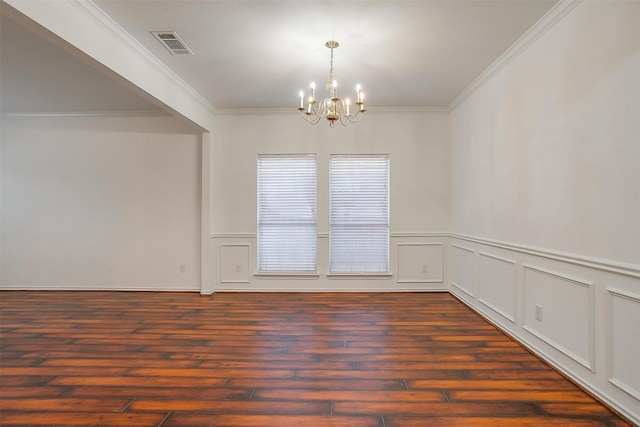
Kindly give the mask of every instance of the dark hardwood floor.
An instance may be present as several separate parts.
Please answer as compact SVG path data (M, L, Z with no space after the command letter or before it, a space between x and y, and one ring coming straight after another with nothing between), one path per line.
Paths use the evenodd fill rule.
M7 426L237 426L352 427L495 426L629 426L620 418L447 293L250 293L224 293L206 296L190 293L177 293L54 291L41 292L1 291L0 425Z

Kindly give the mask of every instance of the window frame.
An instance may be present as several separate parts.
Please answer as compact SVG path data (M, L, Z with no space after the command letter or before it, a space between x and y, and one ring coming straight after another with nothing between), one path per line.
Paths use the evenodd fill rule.
M336 277L345 276L350 277L359 276L372 277L372 276L384 278L393 275L390 271L390 203L391 199L390 190L391 168L391 160L389 154L332 154L329 158L329 189L328 193L329 205L329 240L328 247L329 255L327 276L332 277ZM371 223L367 224L357 223L348 224L340 223L340 219L334 217L336 212L339 208L335 206L338 197L334 197L334 192L341 190L333 188L335 184L334 165L334 159L368 159L366 158L383 159L386 176L384 178L384 221L377 224ZM345 228L350 226L355 229L365 227L368 225L373 226L383 227L385 231L386 236L382 239L385 245L383 250L384 262L378 265L384 264L384 269L371 269L368 266L363 269L359 269L357 265L350 269L340 268L334 258L336 251L334 239L337 238L333 231L339 227Z
M255 276L283 276L318 277L318 240L317 236L318 216L317 202L318 198L318 159L316 153L305 153L295 154L258 154L256 161L256 200L257 204L256 211L257 216L256 221L257 230L256 235L256 269ZM270 159L284 159L313 160L313 183L311 192L303 196L306 200L301 201L301 206L310 201L309 205L312 211L313 224L309 224L306 220L290 223L270 223L270 218L261 213L262 204L265 203L262 191L266 178L260 175L266 171L262 168L261 162ZM308 238L313 241L313 249L306 252L313 255L308 258L308 262L313 258L313 269L298 269L292 264L290 269L264 269L266 260L261 257L266 247L262 246L265 227L286 227L287 225L302 227L309 226L313 228L313 233L309 233ZM285 255L279 262L287 261ZM288 172L292 172L294 168L290 168ZM285 184L292 183L285 180ZM276 255L273 260L278 260ZM281 183L282 180L275 179Z

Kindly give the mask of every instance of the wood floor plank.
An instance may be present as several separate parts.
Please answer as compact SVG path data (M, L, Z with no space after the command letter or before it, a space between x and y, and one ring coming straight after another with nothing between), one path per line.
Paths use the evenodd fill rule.
M604 420L592 419L558 418L522 417L401 417L391 416L385 418L385 427L495 427L590 427L607 427L610 425Z
M474 391L483 390L513 390L518 391L524 389L534 391L551 391L579 391L578 387L563 379L551 380L534 380L526 379L494 380L490 381L482 380L467 380L463 381L449 380L417 379L415 380L407 380L409 389L432 389L459 390L470 389Z
M178 398L170 399L138 399L132 403L128 409L135 412L146 411L195 412L208 412L225 413L248 414L306 414L327 415L331 413L331 406L330 402L320 401L300 401L294 400L280 401L276 403L259 401L235 401L203 400L191 399L185 400Z
M343 401L380 402L391 401L414 402L442 402L446 401L445 395L438 391L412 391L408 390L394 391L368 391L364 393L360 390L309 390L279 389L266 389L256 390L251 399L258 400L298 400L305 401L309 400Z
M501 390L484 390L466 390L460 391L456 390L448 392L450 399L456 401L486 401L493 402L499 400L513 402L592 402L593 398L580 390L572 391L554 391L532 390L523 391L521 390L511 390L507 393Z
M222 378L181 377L114 377L102 376L98 369L95 376L60 376L53 379L48 383L49 385L68 386L92 386L115 387L121 387L125 386L132 387L162 387L187 388L191 387L195 384L205 387L223 387L227 380Z
M629 424L447 293L223 293L205 297L194 293L109 292L97 291L1 291L0 300L0 426L147 426L312 427L545 426L549 425L625 427Z
M580 403L562 402L561 403L555 402L549 402L539 403L538 405L546 414L557 416L574 416L578 414L582 415L599 416L603 416L610 417L615 415L610 409L594 401L588 403L578 402Z
M203 414L186 414L172 413L162 425L162 427L182 427L186 426L193 427L265 427L269 426L288 427L383 427L383 423L381 417L362 416L333 416L329 415L321 416L297 415L286 416L270 415L245 415Z
M293 378L296 372L290 369L247 369L213 368L207 369L199 366L194 368L173 369L169 368L134 368L130 370L127 375L139 377L189 377L212 378L270 378L274 379Z
M212 400L240 400L244 401L249 400L254 392L254 388L243 389L235 388L185 387L179 389L179 394L175 387L112 387L90 386L76 386L69 388L62 388L66 397L86 397L90 398L105 397L148 398L175 398L178 394L181 399Z
M403 379L385 380L376 379L352 380L346 381L342 378L334 379L296 379L286 380L231 378L225 385L225 387L238 388L264 388L287 389L312 390L345 390L354 389L362 392L366 392L378 390L407 390L406 384Z
M2 376L37 376L41 377L46 376L91 376L95 375L96 371L94 367L79 367L75 366L53 367L47 367L36 366L32 367L2 367ZM127 369L122 367L114 368L101 367L100 369L102 375L117 376L124 374Z
M72 411L82 407L82 411L93 412L118 412L124 409L131 401L131 399L113 398L108 399L74 398L59 397L55 398L45 397L36 398L36 397L12 399L8 399L3 396L2 403L2 411L18 411L31 410L36 407L40 411Z
M120 368L131 368L136 367L169 369L170 368L190 368L194 367L194 361L188 360L165 360L122 358L115 358L109 359L101 358L89 359L80 356L73 358L68 358L50 359L42 361L38 366L45 367L88 367L111 368L115 367Z
M479 403L475 402L454 403L450 402L365 402L360 401L356 402L334 402L333 407L333 413L339 415L380 415L384 416L389 415L438 416L493 416L498 413L504 416L540 416L541 412L535 405L529 402L502 402L496 401Z
M107 426L145 427L158 426L166 418L168 414L162 413L114 413L110 412L100 413L91 413L78 408L77 412L64 412L56 413L49 411L41 411L37 410L26 412L2 411L2 416L0 420L0 424L4 426L42 426L53 427L90 426L94 427Z
M51 387L47 386L33 387L12 387L6 386L0 388L1 393L0 396L0 410L4 409L2 403L6 399L14 398L43 397L57 397L67 392L67 389L63 387ZM84 397L87 395L82 395L79 397Z

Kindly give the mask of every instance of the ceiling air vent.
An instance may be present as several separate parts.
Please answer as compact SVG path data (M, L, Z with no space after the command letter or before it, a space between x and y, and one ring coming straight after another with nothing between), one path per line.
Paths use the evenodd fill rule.
M175 32L171 31L152 31L151 33L172 55L177 54L184 54L193 55L193 53L179 37Z

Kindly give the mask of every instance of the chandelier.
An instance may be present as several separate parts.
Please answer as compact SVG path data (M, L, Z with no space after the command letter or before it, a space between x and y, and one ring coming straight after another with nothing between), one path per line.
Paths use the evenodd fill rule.
M333 74L333 50L339 46L338 41L327 41L325 46L331 50L330 69L326 85L326 87L329 91L329 97L323 99L318 101L315 97L315 83L311 83L307 106L305 109L304 91L299 91L300 101L300 105L298 109L301 113L302 117L309 123L313 125L317 124L324 116L329 122L330 127L334 127L338 120L344 127L349 123L357 123L362 119L366 110L364 107L364 95L359 84L356 87L356 99L354 107L351 109L351 102L349 98L344 99L337 96L337 84Z

